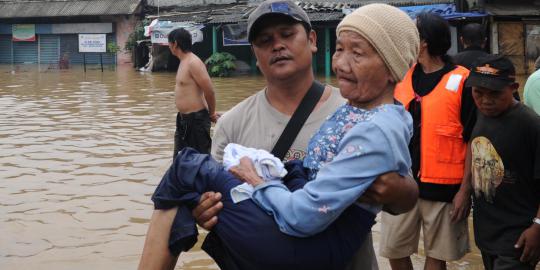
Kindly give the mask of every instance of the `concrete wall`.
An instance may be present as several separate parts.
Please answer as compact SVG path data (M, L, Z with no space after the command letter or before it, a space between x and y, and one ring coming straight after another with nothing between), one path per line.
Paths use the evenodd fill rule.
M126 64L132 64L132 58L131 53L125 50L125 45L130 34L134 32L136 24L140 20L135 16L116 16L116 42L120 49L117 55L117 62L119 65Z
M136 16L120 15L122 16L103 16L99 19L103 21L108 21L110 22L83 23L48 24L36 24L36 34L68 34L91 33L113 33L114 31L117 46L119 46L120 50L117 54L117 64L131 64L132 60L131 53L127 52L124 50L126 42L130 34L134 32L135 26L139 20ZM5 34L12 35L12 24L4 24L0 23L0 34ZM115 28L113 32L113 27Z

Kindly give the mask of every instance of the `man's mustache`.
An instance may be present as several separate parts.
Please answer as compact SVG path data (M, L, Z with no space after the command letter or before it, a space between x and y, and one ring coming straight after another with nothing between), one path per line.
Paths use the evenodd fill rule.
M279 56L275 56L270 59L270 64L273 64L279 61L284 60L291 60L292 58L291 56L287 55L277 55Z

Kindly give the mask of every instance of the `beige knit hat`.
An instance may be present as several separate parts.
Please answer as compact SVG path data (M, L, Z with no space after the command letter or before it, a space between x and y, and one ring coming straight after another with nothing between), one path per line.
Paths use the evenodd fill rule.
M337 36L343 31L352 31L357 33L366 39L377 51L387 66L396 82L401 81L408 70L416 60L418 55L420 41L418 31L416 25L406 13L395 7L385 4L369 4L359 8L345 17L337 27Z

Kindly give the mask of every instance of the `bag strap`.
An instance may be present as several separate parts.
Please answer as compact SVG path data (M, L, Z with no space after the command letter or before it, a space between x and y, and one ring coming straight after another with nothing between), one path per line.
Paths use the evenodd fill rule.
M283 160L287 152L295 140L300 130L320 99L324 91L325 86L319 82L314 81L290 119L271 152L275 156L281 160Z

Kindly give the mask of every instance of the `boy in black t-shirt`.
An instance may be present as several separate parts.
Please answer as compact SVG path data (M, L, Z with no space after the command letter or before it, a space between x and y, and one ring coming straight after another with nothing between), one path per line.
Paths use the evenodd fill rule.
M480 59L472 70L466 84L473 88L473 97L479 112L476 124L471 135L472 170L474 194L474 227L476 244L481 251L485 269L490 270L510 269L515 270L525 269L532 270L540 259L540 116L514 99L513 94L519 86L515 81L515 70L513 64L507 59L500 56L489 55Z

